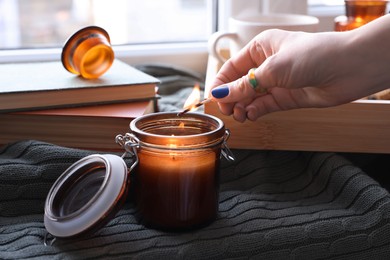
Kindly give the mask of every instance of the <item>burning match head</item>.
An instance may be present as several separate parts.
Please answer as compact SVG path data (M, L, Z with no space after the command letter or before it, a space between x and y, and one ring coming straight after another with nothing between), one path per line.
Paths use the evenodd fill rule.
M202 101L186 109L185 109L177 114L177 116L182 116L184 114L194 110L199 107L210 101L211 101L211 99L207 99L209 98L205 99Z
M204 104L212 100L207 98L201 101L200 100L200 88L199 84L196 84L193 89L193 90L185 102L183 107L183 111L179 112L177 115L177 116L181 116L184 114L195 110Z

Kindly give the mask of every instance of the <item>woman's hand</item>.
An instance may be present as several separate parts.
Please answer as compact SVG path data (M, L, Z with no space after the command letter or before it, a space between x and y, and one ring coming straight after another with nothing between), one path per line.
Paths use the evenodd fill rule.
M309 107L327 107L346 103L390 87L390 52L388 48L390 41L390 15L382 18L367 25L349 32L335 32L315 33L293 32L278 30L269 30L260 34L236 55L226 62L218 73L211 87L213 100L219 103L222 114L231 115L238 121L243 122L247 119L254 121L261 116L276 111ZM250 82L248 76L248 72L251 68L255 68L255 76L257 83L256 92ZM384 30L388 33L383 35ZM376 38L380 35L381 40Z

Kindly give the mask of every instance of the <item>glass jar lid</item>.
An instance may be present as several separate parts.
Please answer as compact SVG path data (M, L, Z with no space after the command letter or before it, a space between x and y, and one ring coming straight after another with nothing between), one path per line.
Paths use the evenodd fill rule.
M107 223L118 211L126 199L129 179L127 166L121 157L114 155L107 154L103 155L95 154L83 158L71 165L55 182L49 192L45 204L44 223L48 232L55 237L66 238L73 238L94 231Z

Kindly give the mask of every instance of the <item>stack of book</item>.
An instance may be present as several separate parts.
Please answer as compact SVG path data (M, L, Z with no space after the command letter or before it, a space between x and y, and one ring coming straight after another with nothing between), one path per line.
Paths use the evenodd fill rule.
M157 111L157 89L158 79L146 74L123 62L115 60L109 71L98 79L84 79L69 73L65 70L60 62L0 64L0 145L27 139L34 139L65 146L85 149L106 150L117 150L121 148L115 143L115 135L129 132L129 124L133 118Z

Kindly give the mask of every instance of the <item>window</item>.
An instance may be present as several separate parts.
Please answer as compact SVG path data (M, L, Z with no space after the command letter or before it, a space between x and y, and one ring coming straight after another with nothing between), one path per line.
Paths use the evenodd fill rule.
M346 2L343 0L308 0L308 10L309 14L312 14L318 16L334 16L344 14L345 10L344 3Z
M319 6L317 5L324 6L329 6L340 5L344 5L344 0L308 0L308 4L314 6Z
M0 0L0 63L9 62L58 60L61 52L61 47L68 37L80 28L93 24L100 26L108 31L117 57L131 64L141 63L154 61L175 64L204 72L207 62L207 40L210 34L215 30L216 18L216 0L117 0L113 1L99 0Z
M0 49L60 47L68 37L78 29L92 24L100 26L108 31L113 45L155 43L206 41L211 32L210 19L211 13L207 11L209 0L166 0L162 1L150 0L117 0L113 1L101 0L84 0L80 1L60 0L53 1L43 0L0 0Z

